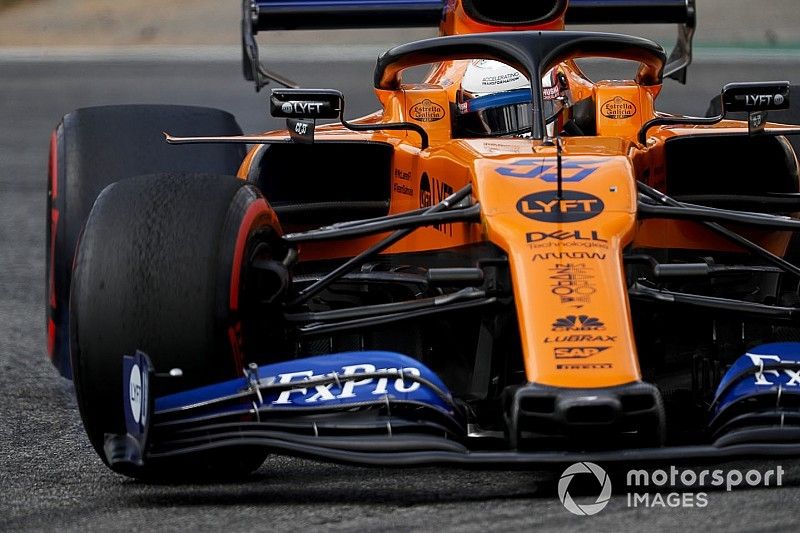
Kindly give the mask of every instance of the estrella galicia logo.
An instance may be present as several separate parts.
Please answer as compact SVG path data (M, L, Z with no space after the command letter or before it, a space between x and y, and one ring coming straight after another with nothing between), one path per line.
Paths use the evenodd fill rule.
M441 106L429 99L425 99L411 107L409 111L409 116L413 119L420 122L435 122L440 120L446 116L445 109Z
M601 108L601 112L605 117L616 120L629 118L635 115L637 111L636 106L631 102L617 95L615 98L604 103Z
M524 196L517 203L517 209L519 213L531 219L543 222L577 222L591 219L603 212L605 205L601 199L593 195L578 191L566 190L562 192L561 198L558 198L558 192L553 190L540 192Z
M556 319L552 325L552 331L592 331L603 330L605 329L605 325L600 319L586 315L568 315L568 316Z
M563 472L559 481L557 490L560 501L570 513L580 516L589 516L594 515L602 511L607 505L610 500L612 491L612 487L610 479L605 470L596 464L589 462L579 462L571 465ZM594 475L601 488L595 503L585 504L580 505L575 502L569 492L569 486L575 476L582 474L589 474Z

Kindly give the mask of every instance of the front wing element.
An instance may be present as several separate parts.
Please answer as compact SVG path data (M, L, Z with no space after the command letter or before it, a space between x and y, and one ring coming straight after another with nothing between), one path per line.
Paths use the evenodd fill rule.
M711 444L696 446L634 448L592 451L484 451L475 449L466 409L453 398L443 383L429 368L409 357L391 352L364 351L319 356L246 369L241 378L154 399L151 384L181 373L174 369L168 374L156 374L148 357L140 352L124 359L126 435L107 435L105 449L109 463L141 465L148 461L166 460L216 449L251 447L262 447L279 454L353 464L395 466L432 465L497 468L543 468L587 460L601 463L715 461L744 457L800 456L800 427L794 424L743 428L723 435ZM734 379L763 380L764 367L754 364L749 372L739 367ZM622 391L622 395L651 386L639 382Z

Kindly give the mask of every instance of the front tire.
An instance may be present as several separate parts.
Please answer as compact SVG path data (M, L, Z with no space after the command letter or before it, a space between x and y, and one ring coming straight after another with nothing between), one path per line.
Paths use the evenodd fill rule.
M242 131L231 114L214 108L168 105L115 105L79 109L65 116L51 136L48 186L46 264L48 354L63 376L70 377L68 306L74 256L79 235L97 196L109 184L136 176L164 172L206 172L216 174L236 174L245 153L243 146L234 144L173 146L165 143L162 132L166 131L179 135L241 135Z
M89 440L107 465L104 446L106 434L124 434L122 358L139 350L149 354L157 373L180 367L184 377L157 381L155 393L161 395L239 376L246 362L242 349L240 306L247 251L260 241L274 240L280 231L274 214L257 189L232 176L188 174L168 174L137 177L111 184L100 194L89 216L77 252L70 304L70 330L73 376L79 408ZM245 454L231 451L180 464L180 475L211 473L238 474L258 468L265 455L259 450L247 450ZM121 470L124 474L140 477L176 470L173 464Z

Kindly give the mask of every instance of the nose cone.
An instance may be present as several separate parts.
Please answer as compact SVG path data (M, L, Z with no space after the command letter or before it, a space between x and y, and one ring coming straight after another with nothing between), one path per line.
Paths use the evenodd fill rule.
M626 281L621 252L633 239L636 221L636 189L630 164L624 156L566 155L561 166L563 189L559 195L555 181L558 173L556 159L540 149L536 156L486 160L479 165L476 190L484 216L484 225L489 239L505 251L509 259L527 379L530 383L569 388L612 387L641 380L631 322Z

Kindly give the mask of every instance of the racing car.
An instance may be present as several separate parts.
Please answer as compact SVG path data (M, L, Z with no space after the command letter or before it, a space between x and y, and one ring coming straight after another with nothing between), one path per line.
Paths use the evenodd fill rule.
M272 453L361 465L445 465L538 468L584 460L601 462L717 459L800 454L800 244L793 235L800 227L800 185L789 81L729 83L701 118L655 111L665 77L686 83L696 19L694 0L244 0L242 22L244 76L259 88L276 83L268 98L271 115L286 120L286 130L245 135L229 113L200 107L132 105L80 109L65 116L52 135L49 165L47 319L49 357L63 375L72 379L87 436L102 460L113 470L134 477L247 474ZM382 109L358 120L345 120L345 98L336 88L304 89L270 70L259 60L258 32L287 29L438 26L441 36L394 47L378 57L373 82ZM564 30L582 23L677 23L678 41L671 55L652 40L620 34ZM636 63L634 79L592 81L580 66L585 58L612 58ZM422 83L403 82L404 70L431 65Z

